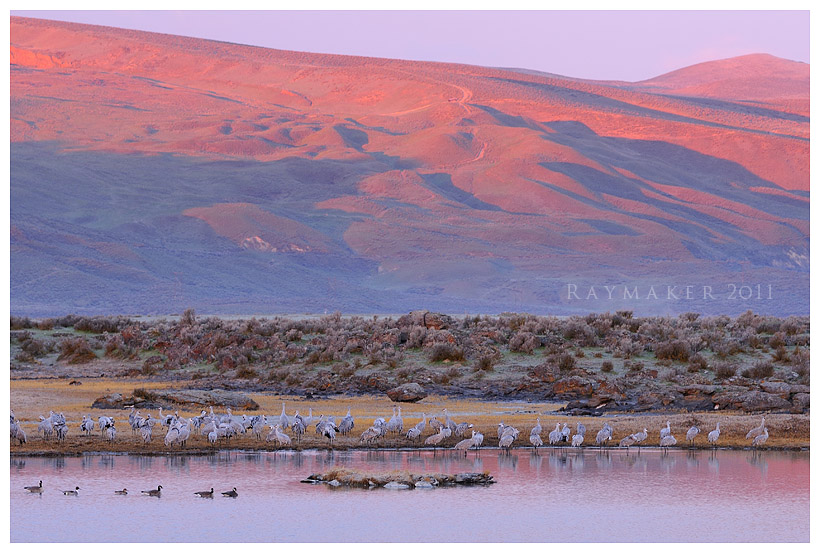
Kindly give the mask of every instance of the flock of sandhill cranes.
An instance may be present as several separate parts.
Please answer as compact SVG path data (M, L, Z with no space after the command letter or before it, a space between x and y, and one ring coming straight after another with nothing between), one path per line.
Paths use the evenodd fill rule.
M298 410L291 416L287 415L284 402L279 417L234 415L229 406L224 414L216 414L212 407L191 418L180 417L178 411L168 415L160 406L156 419L150 413L145 416L132 407L127 419L133 435L139 435L146 444L153 440L153 428L158 424L166 429L164 444L170 448L185 446L192 432L207 437L209 443L214 445L238 435L250 433L259 440L274 442L281 447L292 447L294 438L298 444L309 427L315 424L315 433L328 439L332 448L337 435L345 436L351 433L356 425L350 410L337 424L336 417L328 415L314 416L311 408L307 415L301 415ZM440 418L422 413L422 419L406 431L400 406L394 406L392 418L379 417L360 435L359 443L374 444L378 439L388 435L402 436L417 444L428 427L433 431L423 442L424 446L442 447L445 440L452 436L464 438L452 448L458 452L481 448L485 435L475 430L473 423L453 421L445 407ZM555 429L548 433L548 445L562 447L566 445L577 448L584 445L586 426L578 421L574 435L567 423L556 423ZM54 435L59 442L65 440L68 433L68 426L63 414L51 411L48 417L39 416L38 431L46 441ZM97 428L104 439L112 443L117 439L116 422L113 417L101 416L96 421L89 415L83 415L79 429L88 436ZM520 430L501 421L498 426L498 446L509 451L520 434ZM745 438L752 440L751 447L758 448L765 443L769 436L764 417L759 426L751 429ZM622 438L617 447L639 446L647 440L649 432L645 429ZM659 446L666 451L677 443L668 420L659 435ZM614 428L606 421L595 437L595 446L604 447L613 439ZM540 416L529 433L529 443L536 450L544 445ZM26 444L26 436L12 410L11 415L11 439ZM716 448L720 433L720 422L707 434L707 442ZM692 448L700 430L696 425L686 431L686 440ZM465 436L468 431L472 432L469 438Z

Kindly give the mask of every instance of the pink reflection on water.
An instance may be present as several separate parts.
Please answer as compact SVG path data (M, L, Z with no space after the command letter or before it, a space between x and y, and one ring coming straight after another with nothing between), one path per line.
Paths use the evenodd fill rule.
M245 453L231 452L201 457L86 456L77 458L13 458L11 466L11 541L193 542L369 542L465 542L809 541L809 454L770 452L760 455L739 451L672 451L667 456L657 451L550 450L535 453L523 449L509 454L493 450L467 454L393 451ZM336 466L378 471L407 470L419 473L489 471L499 483L485 487L460 487L425 490L350 490L298 482L310 474ZM104 512L110 523L104 526L87 524L88 512ZM46 489L42 495L25 493L23 486L34 484L41 478ZM162 484L162 498L141 496L138 491L152 489ZM331 514L331 524L308 525L320 513ZM193 493L214 486L214 499L196 498ZM79 497L64 497L59 491L81 486ZM219 493L237 487L240 496L235 499L221 497ZM129 496L116 496L112 491L127 487ZM401 524L382 525L387 516Z

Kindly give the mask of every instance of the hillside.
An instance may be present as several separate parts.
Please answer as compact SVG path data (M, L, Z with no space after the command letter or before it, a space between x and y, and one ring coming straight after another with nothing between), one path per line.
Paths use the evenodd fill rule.
M629 308L645 314L682 311L808 313L809 251L809 66L760 54L701 64L639 83L594 82L543 74L460 65L292 52L120 29L11 17L11 307L14 314L41 316L67 313L169 313L192 306L202 313L257 313L322 311L399 312L419 307L455 313L517 311L566 313ZM666 300L666 285L695 286L693 299ZM730 299L731 286L753 286L755 298ZM638 286L640 299L623 299L623 286ZM703 300L704 285L711 286L716 299ZM576 284L580 299L570 298L567 284ZM603 285L618 286L611 301ZM587 298L590 284L597 287L597 298ZM653 284L661 299L646 298Z

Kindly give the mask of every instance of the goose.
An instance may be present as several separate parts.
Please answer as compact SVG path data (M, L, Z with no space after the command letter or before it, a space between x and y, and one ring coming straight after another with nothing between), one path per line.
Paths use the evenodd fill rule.
M122 490L116 490L113 492L117 495L127 495L128 493L127 488L123 488Z
M236 487L235 487L230 490L231 491L222 492L222 496L236 498L238 495Z
M37 486L27 486L23 488L25 489L32 493L42 493L43 491L43 485L42 480L40 480Z
M158 497L161 496L161 492L162 486L158 485L156 489L152 490L144 490L140 493L150 496Z
M78 490L81 488L77 485L74 490L64 490L62 493L67 496L71 495L76 496L78 495Z
M213 486L209 491L205 491L195 492L194 495L195 495L202 498L213 498L214 488L213 490Z
M720 425L719 421L716 425L716 429L710 432L707 436L707 441L714 446L716 446L718 440L720 435Z

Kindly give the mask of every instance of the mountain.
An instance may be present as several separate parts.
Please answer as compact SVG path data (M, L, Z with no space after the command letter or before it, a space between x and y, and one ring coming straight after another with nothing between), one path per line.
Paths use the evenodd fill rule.
M685 311L809 313L809 66L760 54L701 64L638 83L597 82L534 72L449 64L293 52L121 29L11 17L11 312L39 316L67 313L170 313L192 307L215 314L331 311L396 313L417 307L459 313L513 310L562 314L626 308L649 314Z

